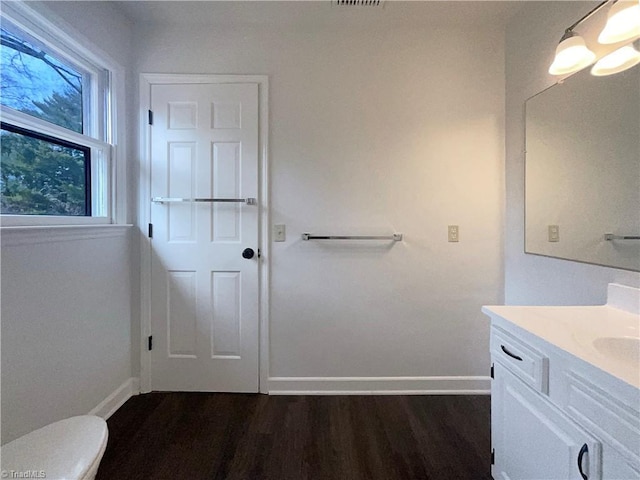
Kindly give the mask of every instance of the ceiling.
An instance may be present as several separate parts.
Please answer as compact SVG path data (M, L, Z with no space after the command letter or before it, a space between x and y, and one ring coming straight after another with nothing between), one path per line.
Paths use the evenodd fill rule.
M293 25L304 27L341 26L347 27L364 26L369 27L403 25L442 26L465 26L469 27L487 25L502 27L523 5L525 1L459 1L455 0L413 1L386 0L382 7L362 6L336 6L331 0L259 1L167 1L163 0L153 1L130 0L114 2L126 16L136 23L142 24L217 25L239 24Z

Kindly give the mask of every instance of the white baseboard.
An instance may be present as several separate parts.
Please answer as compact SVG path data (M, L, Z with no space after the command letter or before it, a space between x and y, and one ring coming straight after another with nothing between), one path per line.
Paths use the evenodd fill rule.
M482 376L435 376L431 377L269 377L269 395L441 395L462 394L466 395L479 394L490 394L490 377Z
M101 417L106 420L114 413L131 397L140 393L140 380L136 377L132 377L128 379L114 391L97 406L89 412L89 415L95 415Z

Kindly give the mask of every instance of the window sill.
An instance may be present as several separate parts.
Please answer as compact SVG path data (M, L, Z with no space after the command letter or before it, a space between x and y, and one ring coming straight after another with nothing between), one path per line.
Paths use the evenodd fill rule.
M24 226L6 227L4 226L0 228L0 239L2 247L49 243L56 242L64 242L78 240L99 239L125 236L133 225L125 224L104 224L102 225L63 225L41 226Z
M106 217L80 216L72 216L24 215L8 215L4 214L0 216L0 227L38 227L61 226L79 226L110 225L110 219Z

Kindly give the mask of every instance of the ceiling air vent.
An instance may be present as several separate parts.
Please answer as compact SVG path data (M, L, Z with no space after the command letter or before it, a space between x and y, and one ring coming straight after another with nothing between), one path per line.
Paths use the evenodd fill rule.
M361 6L378 7L382 7L385 1L386 0L332 0L333 5L342 6Z

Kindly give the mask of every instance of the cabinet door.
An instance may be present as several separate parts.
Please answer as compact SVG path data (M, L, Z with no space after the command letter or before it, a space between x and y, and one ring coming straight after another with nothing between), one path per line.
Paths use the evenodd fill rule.
M578 465L578 459L585 444L589 452L582 454L582 471L589 480L601 480L601 444L543 397L507 371L503 366L496 362L494 366L494 379L492 385L492 442L495 453L495 460L492 469L492 474L495 480L562 480L566 479L583 480Z

